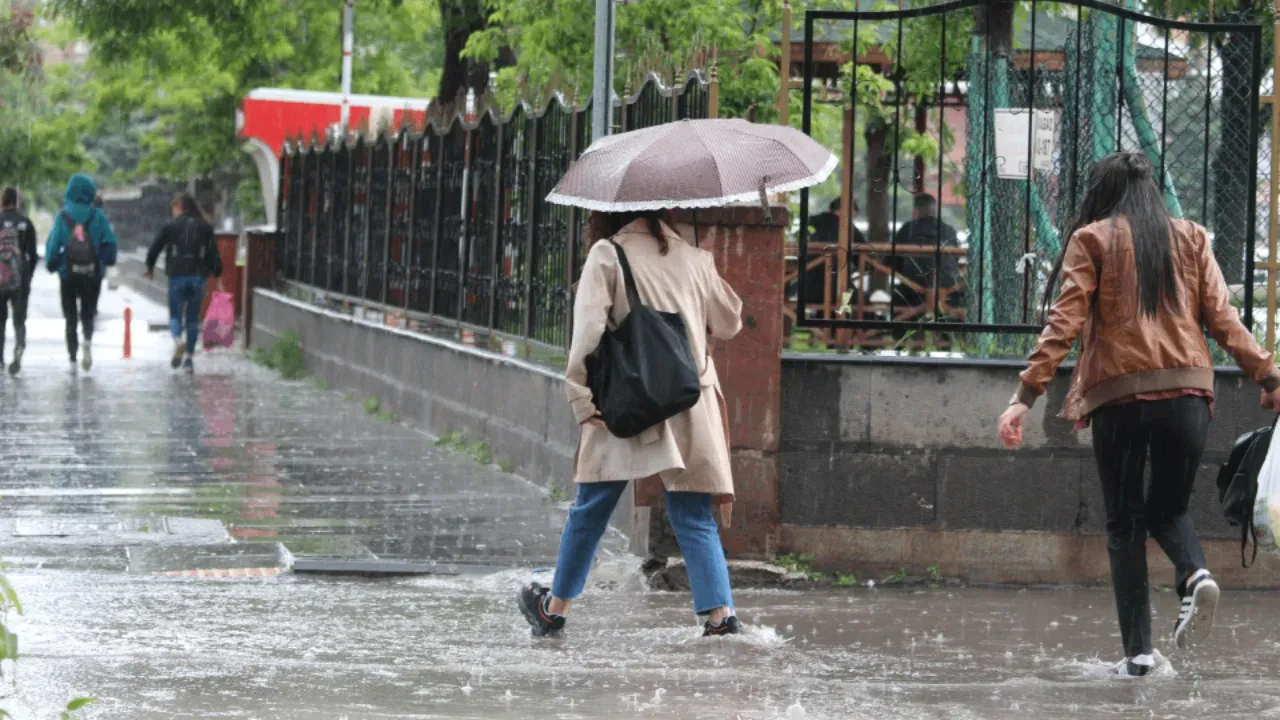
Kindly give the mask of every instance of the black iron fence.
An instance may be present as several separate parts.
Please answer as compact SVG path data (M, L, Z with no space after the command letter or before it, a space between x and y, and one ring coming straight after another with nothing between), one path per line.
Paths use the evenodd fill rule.
M808 11L805 21L803 124L812 133L816 103L833 98L844 107L846 144L842 172L843 208L860 207L862 216L841 233L839 220L809 213L809 191L801 193L800 231L791 271L797 287L793 314L798 325L852 331L847 342L868 345L900 343L907 328L973 332L1036 333L1048 271L1063 246L1095 163L1116 150L1142 151L1155 167L1170 214L1208 226L1222 271L1238 292L1246 323L1252 320L1258 211L1259 84L1263 77L1261 27L1255 24L1195 22L1153 17L1097 0L957 0L927 7L865 12Z
M281 160L280 217L282 242L278 266L287 280L314 288L335 299L379 306L386 313L402 313L409 321L491 331L559 347L568 342L570 290L584 257L583 212L544 201L571 163L590 145L590 106L572 106L554 98L540 113L522 105L505 117L487 109L471 122L463 118L431 119L423 129L350 142L288 142ZM678 119L715 117L714 81L695 71L684 75L677 87L668 87L658 75L651 73L638 91L615 106L615 123L626 131Z

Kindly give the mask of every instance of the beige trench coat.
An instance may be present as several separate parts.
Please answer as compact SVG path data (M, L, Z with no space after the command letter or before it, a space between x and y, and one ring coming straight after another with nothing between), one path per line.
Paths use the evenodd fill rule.
M694 407L633 438L619 439L604 428L583 424L575 466L576 483L641 479L659 477L667 491L711 493L719 504L732 502L734 490L730 465L728 436L723 397L714 364L708 353L708 336L728 340L740 332L742 302L732 288L718 274L711 253L689 246L674 230L664 226L670 250L664 257L643 220L628 225L614 238L625 250L642 302L658 311L679 313L689 333L690 344L701 373L702 397ZM573 333L566 370L566 394L580 425L595 416L596 410L587 382L586 359L597 347L607 327L616 327L629 311L625 285L613 245L598 241L589 252L575 296Z

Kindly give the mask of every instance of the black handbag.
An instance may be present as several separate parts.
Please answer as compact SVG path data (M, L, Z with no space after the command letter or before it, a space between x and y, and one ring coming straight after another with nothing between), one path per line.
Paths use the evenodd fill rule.
M658 312L641 302L625 252L618 243L610 241L615 248L625 284L630 311L616 329L606 330L597 349L586 359L587 383L601 418L611 433L620 438L633 437L694 406L702 396L699 377L685 325L678 313Z
M1242 567L1250 567L1246 559L1246 549L1250 539L1254 540L1253 560L1257 555L1257 544L1253 526L1254 506L1258 490L1258 476L1267 455L1275 426L1263 427L1240 436L1235 443L1227 462L1222 465L1217 480L1222 511L1230 526L1241 528L1241 553Z

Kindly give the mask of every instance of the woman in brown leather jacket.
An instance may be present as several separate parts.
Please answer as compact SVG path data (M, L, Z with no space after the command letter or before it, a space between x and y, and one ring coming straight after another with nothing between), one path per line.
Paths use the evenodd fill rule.
M1174 564L1181 607L1174 631L1175 646L1183 650L1207 638L1220 596L1188 513L1191 490L1205 445L1212 412L1214 370L1205 330L1232 356L1245 373L1263 387L1263 406L1280 408L1280 379L1271 354L1264 351L1240 321L1203 226L1168 217L1150 162L1142 153L1113 153L1095 166L1073 230L1049 278L1046 302L1059 278L1062 286L1047 313L1047 323L1008 408L999 420L999 436L1010 449L1021 442L1024 418L1076 341L1082 345L1063 414L1080 428L1091 424L1093 445L1105 500L1110 562L1125 659L1114 668L1119 675L1144 676L1155 666L1148 589L1146 539L1153 536ZM1148 452L1153 470L1150 488L1144 483Z

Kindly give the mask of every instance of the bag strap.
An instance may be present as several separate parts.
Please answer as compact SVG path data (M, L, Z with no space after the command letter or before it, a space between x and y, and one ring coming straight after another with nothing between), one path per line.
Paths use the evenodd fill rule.
M623 274L626 288L626 293L630 309L634 309L643 305L639 298L638 291L627 256L621 245L610 238L610 242L615 248L621 270Z
M1258 546L1255 527L1252 517L1247 522L1242 524L1241 537L1241 556L1242 568L1249 569L1256 561L1258 550ZM1250 537L1253 537L1253 551L1251 560L1246 561L1246 551Z
M73 233L76 227L83 227L86 232L86 238L93 239L87 233L91 223L95 215L96 209L91 211L83 224L78 223L70 216L68 212L64 210L59 213L65 223L68 227L69 232Z
M1253 518L1251 506L1248 522L1242 523L1241 540L1241 554L1242 568L1248 568L1256 562L1258 551L1256 528ZM1275 438L1275 430L1280 420L1280 413L1277 413L1272 424L1272 434L1269 440L1274 442ZM1246 562L1245 556L1249 541L1252 537L1253 543L1253 548L1252 559ZM1256 503L1256 494L1253 502Z

